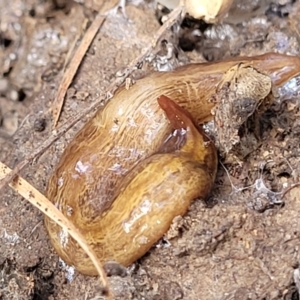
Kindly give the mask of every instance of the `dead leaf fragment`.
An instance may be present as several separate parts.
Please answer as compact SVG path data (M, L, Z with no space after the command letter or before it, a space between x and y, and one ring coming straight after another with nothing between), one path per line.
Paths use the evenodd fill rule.
M222 19L228 11L230 8L233 1L234 0L184 0L184 5L186 9L186 12L191 16L197 19L203 19L205 22L210 23L214 23Z
M243 124L247 121L249 117L253 115L266 97L270 94L272 85L270 77L259 72L248 64L243 64L238 64L228 70L224 75L217 89L216 100L217 104L212 111L213 116L214 114L216 142L222 156L228 158L228 154L232 151L231 155L236 156L232 150L240 143L241 139L239 132ZM247 127L244 131L247 138L246 143L255 144L255 142L252 138L252 136L247 137Z

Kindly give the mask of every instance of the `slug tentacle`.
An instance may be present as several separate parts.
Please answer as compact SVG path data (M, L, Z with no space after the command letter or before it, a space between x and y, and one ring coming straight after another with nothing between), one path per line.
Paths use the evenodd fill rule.
M238 63L248 63L260 72L270 76L273 85L280 85L300 73L300 58L277 54L267 54L259 56L233 59L213 64L194 64L181 67L172 72L154 73L147 77L139 80L128 90L124 88L119 89L113 99L87 123L68 146L48 184L46 195L81 232L102 261L114 260L126 266L143 255L165 232L174 217L185 213L190 202L197 196L205 197L213 185L217 163L216 150L212 142L195 125L212 119L211 110L215 105L214 95L224 73ZM96 276L96 271L86 255L72 238L67 236L58 225L45 217L45 224L52 243L57 252L68 264L73 265L82 273ZM178 143L165 142L177 126L182 135Z

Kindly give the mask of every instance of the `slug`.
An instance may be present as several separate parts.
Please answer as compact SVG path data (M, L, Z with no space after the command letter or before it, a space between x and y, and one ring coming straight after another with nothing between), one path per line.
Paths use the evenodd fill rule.
M279 86L300 73L300 58L278 54L269 53L261 56L241 58L215 63L190 64L179 68L171 72L155 73L138 81L128 90L124 88L119 89L113 99L89 121L66 148L47 186L46 195L81 232L103 263L112 260L126 266L145 254L148 250L167 230L174 216L185 214L190 202L197 196L205 197L212 186L216 170L216 155L214 147L195 126L212 119L211 110L215 105L213 101L216 87L227 70L239 63L248 63L260 72L270 76L273 85ZM66 235L60 227L46 217L45 223L51 242L61 258L69 265L74 265L79 272L89 275L97 275L96 270L87 256L72 238ZM168 138L175 129L181 131L185 128L186 132L182 137Z

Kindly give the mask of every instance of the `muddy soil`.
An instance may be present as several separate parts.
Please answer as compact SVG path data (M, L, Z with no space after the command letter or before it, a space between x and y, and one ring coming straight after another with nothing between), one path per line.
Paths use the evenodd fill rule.
M128 277L111 276L109 282L116 299L299 299L300 279L299 263L300 259L299 241L300 235L300 190L297 186L286 193L281 192L299 181L300 163L299 80L295 79L277 91L277 100L261 119L261 143L239 164L220 165L212 197L207 202L195 201L184 218L177 218L165 238L159 242L141 259L128 269ZM96 10L104 12L113 7L115 1L74 1L1 0L0 5L0 150L0 160L12 167L51 135L51 120L50 107L62 78L63 71L72 56L70 49L80 40ZM7 187L0 194L0 299L102 299L97 278L83 276L64 264L54 252L44 228L42 213ZM158 66L164 69L189 62L204 62L236 56L262 54L272 51L299 56L300 28L300 1L235 1L234 6L222 25L210 26L201 22L185 21L185 28L179 33L167 34L165 39L173 44L179 52L179 57L163 66L159 63L150 65L144 64L141 72L133 74L132 78L138 77ZM149 45L160 25L158 19L163 13L150 1L131 1L126 8L128 20L120 12L110 12L98 32L84 58L68 92L59 125L94 101L116 77L117 72L123 69ZM34 186L44 193L48 179L65 147L87 120L83 119L20 173Z

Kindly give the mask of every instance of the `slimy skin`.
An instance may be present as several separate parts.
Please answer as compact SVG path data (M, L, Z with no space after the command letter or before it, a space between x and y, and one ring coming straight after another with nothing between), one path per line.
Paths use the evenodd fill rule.
M214 144L198 129L191 119L189 114L166 96L161 96L157 101L169 120L171 127L176 130L160 147L161 152L154 154L143 160L127 173L115 189L111 206L91 222L80 229L87 241L94 249L102 262L115 261L125 266L129 265L145 254L150 248L168 229L175 216L184 215L192 201L198 197L205 199L211 190L215 178L217 167L217 153ZM46 225L53 244L58 253L67 263L75 265L78 271L88 275L97 275L93 265L82 250L72 238L66 237L61 229L49 219L46 219ZM59 209L65 208L67 216L72 220L73 216L79 218L72 202L68 201L65 205L59 202ZM165 152L165 145L167 145L168 151L172 148L172 152Z
M184 214L192 200L198 197L205 198L212 187L217 167L216 151L212 143L197 129L192 120L197 124L212 120L211 111L216 87L226 71L235 65L242 62L249 64L262 73L269 75L274 85L279 86L300 73L300 58L276 54L266 54L261 56L234 59L214 64L194 64L185 66L171 72L155 73L138 81L128 90L121 88L107 105L93 117L75 137L65 150L55 171L48 183L46 195L81 232L103 263L113 260L127 266L145 254L154 243L161 238L168 229L174 217ZM74 265L79 272L89 275L97 275L96 271L87 256L72 238L65 235L61 228L46 217L45 223L51 242L61 258L70 265ZM181 146L164 143L174 130L181 131L186 128Z

